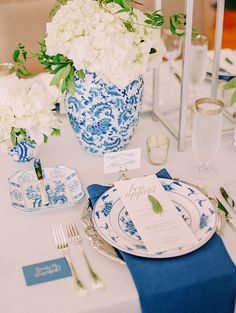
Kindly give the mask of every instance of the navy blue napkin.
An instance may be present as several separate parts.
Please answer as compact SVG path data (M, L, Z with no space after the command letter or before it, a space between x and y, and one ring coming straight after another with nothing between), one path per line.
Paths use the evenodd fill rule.
M186 255L168 259L151 259L134 256L121 251L119 251L126 263L134 280L139 296L141 307L143 313L233 313L234 309L236 292L236 268L229 256L220 237L216 233L204 246L197 250ZM94 184L87 187L90 197L91 205L94 205L103 192L109 189L110 187ZM171 178L166 170L164 168L155 175L162 178Z

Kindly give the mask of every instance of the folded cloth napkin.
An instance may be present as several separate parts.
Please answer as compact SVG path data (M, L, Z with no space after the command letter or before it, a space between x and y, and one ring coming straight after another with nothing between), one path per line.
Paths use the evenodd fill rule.
M151 259L134 256L121 251L119 251L126 263L130 271L138 291L141 307L143 313L233 313L234 309L236 292L236 268L229 256L220 237L216 233L204 246L197 250L186 255L174 258L164 259ZM94 184L87 187L90 197L91 205L94 206L100 195L111 187ZM166 170L163 169L155 175L162 178L171 178Z

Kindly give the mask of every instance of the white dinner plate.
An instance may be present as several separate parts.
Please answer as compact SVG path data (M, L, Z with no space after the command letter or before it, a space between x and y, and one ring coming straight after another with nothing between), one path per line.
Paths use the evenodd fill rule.
M160 179L161 184L168 193L171 199L184 220L191 229L197 239L197 244L155 254L151 254L148 252L141 239L121 200L115 187L110 188L109 190L102 194L96 203L93 212L93 221L96 229L102 238L114 247L122 251L138 256L150 258L163 258L180 256L191 252L203 246L214 234L216 227L216 212L212 203L207 196L202 193L196 188L185 183L179 181L167 179Z

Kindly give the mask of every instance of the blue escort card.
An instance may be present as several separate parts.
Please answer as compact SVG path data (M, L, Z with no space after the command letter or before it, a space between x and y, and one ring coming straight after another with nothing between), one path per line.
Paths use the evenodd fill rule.
M29 286L42 283L59 279L71 276L71 272L67 262L65 258L59 258L52 260L48 261L30 265L22 267L23 272L27 286Z

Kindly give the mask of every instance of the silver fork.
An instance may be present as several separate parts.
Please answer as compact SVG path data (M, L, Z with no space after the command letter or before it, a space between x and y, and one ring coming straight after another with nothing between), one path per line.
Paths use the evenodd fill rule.
M79 278L77 274L69 253L69 247L65 237L65 235L61 224L52 227L53 235L56 247L57 250L61 252L61 254L65 257L68 264L70 268L72 275L75 287L77 289L80 296L84 296L88 294L88 292L85 287L81 280Z
M79 231L75 223L71 221L70 222L66 222L65 224L68 236L69 239L71 243L78 247L80 253L83 257L88 271L92 289L96 290L98 291L103 289L104 288L104 284L103 283L99 277L95 272L92 267L85 252L81 243L82 241L82 239L79 233Z

